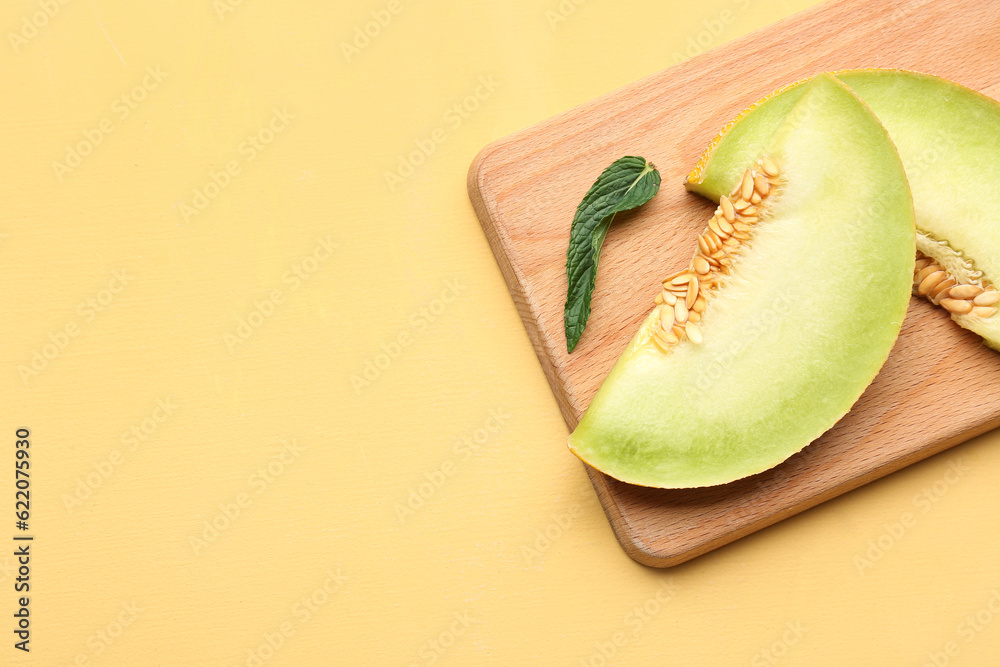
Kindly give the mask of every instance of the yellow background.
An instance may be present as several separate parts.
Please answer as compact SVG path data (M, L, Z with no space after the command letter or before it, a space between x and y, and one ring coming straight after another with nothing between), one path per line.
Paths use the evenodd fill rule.
M563 447L567 432L465 193L466 167L484 144L674 63L700 32L714 28L712 47L814 4L809 0L706 0L690 2L448 1L360 2L192 1L10 0L0 13L6 44L1 46L0 275L2 282L0 463L12 467L16 427L32 431L32 653L13 649L13 547L0 550L0 664L75 665L921 665L951 641L959 654L936 658L955 665L999 665L1000 624L988 607L999 586L1000 438L991 434L673 570L657 571L633 563L615 542L581 465ZM385 178L431 137L432 153L398 184ZM12 472L0 475L6 521L0 535L14 534ZM357 52L345 48L374 18L387 22ZM480 89L471 113L449 111ZM48 6L35 33L24 25Z

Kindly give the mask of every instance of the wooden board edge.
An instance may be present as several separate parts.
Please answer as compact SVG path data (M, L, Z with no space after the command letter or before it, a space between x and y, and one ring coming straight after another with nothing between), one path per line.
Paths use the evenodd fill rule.
M467 177L467 192L478 219L515 304L523 324L568 428L572 429L576 418L569 400L565 393L565 383L559 383L557 370L544 344L525 292L523 280L511 262L508 253L508 239L502 238L492 210L483 193L484 171L490 158L501 151L511 136L486 145L476 156L470 166ZM587 471L600 503L619 542L634 559L638 560L642 557L643 551L630 550L630 545L638 542L638 538L629 530L622 531L627 522L615 497L611 492L604 474L582 463Z
M560 374L547 347L544 337L538 326L540 320L539 313L535 313L536 307L527 294L524 278L510 259L515 250L502 227L497 224L492 202L487 200L484 194L485 171L490 161L500 154L505 147L517 138L515 134L489 144L480 151L471 163L467 177L467 187L468 195L485 236L507 285L515 306L565 421L570 429L576 421L576 416L565 389L567 382Z
M1000 417L984 422L974 428L942 440L924 449L891 461L862 475L830 488L798 505L767 516L758 521L745 525L711 540L682 551L673 551L668 548L660 549L652 548L635 533L624 518L616 502L614 513L605 510L614 533L625 552L638 563L655 568L667 568L676 566L770 526L905 468L913 464L944 452L957 445L1000 427ZM593 476L602 474L595 471L590 476L600 497L614 500L604 480L596 480Z
M641 540L623 513L617 499L608 486L607 477L599 471L587 465L583 464L615 537L621 547L629 557L640 564L658 568L669 567L674 563L664 565L660 563L671 558L669 554L665 556L658 554Z

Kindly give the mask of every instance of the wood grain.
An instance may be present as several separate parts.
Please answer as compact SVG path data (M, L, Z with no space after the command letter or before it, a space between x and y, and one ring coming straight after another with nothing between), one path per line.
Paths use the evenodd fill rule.
M603 379L649 309L662 277L685 266L713 206L683 189L682 180L713 135L741 109L780 86L822 71L864 67L897 67L937 74L984 92L995 92L1000 83L995 64L1000 56L1000 13L972 0L906 0L891 2L845 0L822 5L645 79L484 148L470 168L468 186L471 199L568 426L573 429ZM679 564L1000 425L1000 355L983 346L978 337L959 328L940 310L914 298L898 342L885 367L851 412L829 432L778 468L731 484L697 490L654 490L625 484L587 468L615 534L628 554L642 564L663 567ZM606 165L625 154L643 155L656 163L664 179L660 194L640 212L619 216L607 237L589 326L572 356L566 352L561 313L567 289L564 267L570 220L581 197Z

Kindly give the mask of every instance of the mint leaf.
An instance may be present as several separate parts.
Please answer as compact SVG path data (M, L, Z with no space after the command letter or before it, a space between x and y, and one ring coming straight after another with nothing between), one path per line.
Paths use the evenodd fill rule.
M572 223L566 264L568 284L568 293L564 311L565 330L568 351L572 352L581 337L591 312L591 300L596 281L597 269L602 245L613 218L618 213L639 207L649 201L658 191L661 181L660 175L655 166L641 157L628 156L617 160L603 172L587 193L577 210Z

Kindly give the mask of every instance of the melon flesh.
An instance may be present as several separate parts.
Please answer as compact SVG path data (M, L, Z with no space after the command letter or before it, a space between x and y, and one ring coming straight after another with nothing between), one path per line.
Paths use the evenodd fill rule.
M722 484L769 469L794 454L831 427L852 406L882 366L900 330L909 297L915 241L912 205L902 164L884 129L850 89L825 74L808 85L789 120L781 125L761 150L780 166L782 183L730 274L708 303L700 324L702 345L685 340L666 352L650 341L651 320L647 320L607 377L570 438L569 448L588 464L624 482L652 487L683 488Z
M957 84L935 76L899 70L871 69L837 72L835 76L858 94L887 129L905 166L915 208L918 249L938 262L961 282L983 282L995 286L1000 280L1000 210L991 203L1000 189L1000 103ZM744 164L760 153L806 90L805 82L800 82L769 96L738 116L709 146L686 183L687 188L716 201L739 179ZM952 318L962 326L978 333L989 346L1000 350L1000 313L991 317L953 314Z

